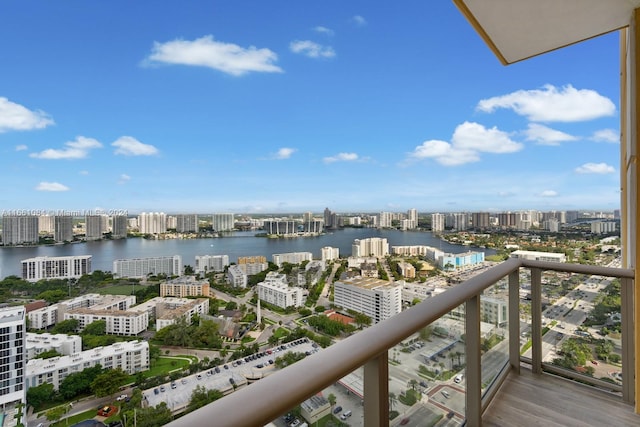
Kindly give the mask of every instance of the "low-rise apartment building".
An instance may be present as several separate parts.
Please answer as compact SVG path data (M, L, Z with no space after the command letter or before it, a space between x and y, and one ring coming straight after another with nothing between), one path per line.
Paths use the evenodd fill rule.
M236 265L232 265L228 268L226 276L227 280L231 285L232 287L239 288L246 288L248 284L248 276L246 272L241 268L243 266Z
M182 298L192 296L199 296L210 297L210 288L209 281L205 279L200 281L193 276L183 276L161 283L160 286L160 297L168 296Z
M131 375L149 369L149 344L145 341L130 341L117 343L110 346L101 347L67 356L63 356L47 359L37 359L29 360L26 367L26 376L25 380L26 388L38 386L44 383L49 383L54 386L54 390L58 390L65 378L72 374L81 372L85 369L99 365L106 369L119 369Z
M515 258L520 258L530 260L536 260L554 262L566 262L566 257L564 253L544 252L534 251L516 250L510 254L510 257Z
M182 256L178 255L173 256L125 259L115 260L113 263L113 271L114 277L144 278L149 275L156 275L163 274L167 276L179 276L183 274Z
M157 297L129 309L130 312L146 313L149 319L156 322L156 330L160 330L164 327L175 323L178 318L184 317L187 322L191 321L192 316L197 315L209 314L209 298L199 298L195 299L187 298Z
M83 275L91 273L91 255L82 255L80 256L47 257L48 256L30 258L21 261L22 269L22 278L30 282L35 282L45 279L62 279L79 278Z
M299 264L305 261L312 261L312 252L294 252L292 253L273 254L273 263L279 267L283 267L282 266L285 262L291 264Z
M25 352L27 360L33 359L42 353L53 350L62 355L71 355L82 351L82 337L78 335L56 334L45 333L41 334L31 333L27 333L26 340L26 352Z

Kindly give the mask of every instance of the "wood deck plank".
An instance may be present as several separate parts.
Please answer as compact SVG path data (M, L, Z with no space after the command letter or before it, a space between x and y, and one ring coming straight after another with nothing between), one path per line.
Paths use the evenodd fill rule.
M624 427L640 427L640 415L634 413L633 406L624 403L619 396L549 374L535 375L523 368L520 375L512 374L507 378L493 401L483 415L483 425L493 427L530 426L561 427L609 426Z

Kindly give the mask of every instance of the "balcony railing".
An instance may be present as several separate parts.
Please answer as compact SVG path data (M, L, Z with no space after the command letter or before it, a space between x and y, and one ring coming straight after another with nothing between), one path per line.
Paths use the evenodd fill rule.
M465 309L465 327L466 395L465 418L468 426L481 426L483 412L509 373L519 373L521 363L529 363L535 375L547 371L562 374L619 393L624 402L634 402L633 366L634 356L632 309L634 270L626 269L514 259L510 259L478 275L383 322L377 324L256 382L202 408L173 421L170 425L264 426L313 395L321 391L360 367L364 367L364 426L389 426L389 377L388 350L463 304ZM542 274L546 271L573 273L619 278L621 282L622 352L622 385L617 385L542 362ZM504 278L508 278L508 355L501 364L498 374L484 385L482 376L481 319L480 300L483 292ZM520 356L520 272L522 268L530 270L531 299L531 358Z

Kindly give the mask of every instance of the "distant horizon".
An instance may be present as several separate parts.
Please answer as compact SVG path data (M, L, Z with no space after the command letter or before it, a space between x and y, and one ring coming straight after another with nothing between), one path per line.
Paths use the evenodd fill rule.
M18 216L25 215L48 216L71 216L78 218L94 215L106 215L110 216L123 215L130 217L134 216L138 216L143 213L161 213L172 216L177 215L189 215L208 216L216 214L227 214L253 216L280 216L303 215L309 212L315 215L320 216L324 214L324 208L320 211L307 210L280 212L245 212L217 211L207 212L189 211L173 212L165 210L130 212L126 209L110 210L92 210L56 209L52 210L10 209L0 209L0 216ZM493 210L450 210L446 211L440 210L422 210L415 208L411 208L404 210L347 211L337 211L329 208L331 213L339 215L375 215L385 212L396 214L405 214L412 209L416 209L419 214L434 214L439 213L443 214L456 213L489 213L489 214L525 212L535 211L540 212L560 212L599 213L613 213L621 208L609 209L517 209ZM86 212L81 215L80 212Z

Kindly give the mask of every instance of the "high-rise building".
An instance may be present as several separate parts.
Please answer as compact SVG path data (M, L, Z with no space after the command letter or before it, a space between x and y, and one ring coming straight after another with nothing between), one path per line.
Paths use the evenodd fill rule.
M212 229L216 232L221 232L230 231L234 230L235 226L234 213L214 213L212 216Z
M197 214L180 214L176 216L177 220L176 227L176 231L180 233L190 233L188 232L197 233L199 230L199 225L198 218Z
M55 227L54 216L50 215L40 215L38 218L38 229L39 233L50 234L54 233Z
M54 222L55 226L54 233L54 240L57 242L69 242L73 240L73 216L69 215L54 216Z
M469 215L466 213L455 213L453 214L454 218L454 222L453 229L457 231L463 231L469 229L470 224L469 219Z
M266 233L272 235L287 235L296 234L298 231L298 223L293 220L265 220L263 223L263 227Z
M85 240L97 240L102 239L105 230L103 227L103 217L100 215L86 215L85 218Z
M289 287L286 275L281 273L273 272L268 272L264 281L257 284L256 291L260 300L277 306L282 308L293 307L299 307L304 304L303 295L303 289L299 287Z
M38 217L33 215L18 215L14 216L2 216L2 244L5 246L27 244L37 244L39 240L38 229Z
M321 260L324 262L331 261L339 258L339 248L335 247L327 247L329 246L321 248Z
M149 234L157 234L166 233L167 229L167 219L165 213L148 213L142 212L138 217L138 225L140 233Z
M3 414L7 414L11 417L16 413L19 404L26 405L25 377L26 373L26 310L24 306L0 308L0 346L2 353L0 360L0 370L2 377L0 384L0 405ZM4 425L18 425L15 419L10 420L4 419ZM22 421L22 425L26 425L26 419Z
M116 239L127 238L128 218L124 215L114 215L111 219L112 224L111 227L112 238Z
M394 215L393 213L389 212L381 212L379 215L378 228L391 228L393 223Z
M433 213L431 216L432 231L435 232L441 232L445 230L445 215L440 213Z
M407 225L407 229L414 229L418 228L418 213L417 209L413 208L408 210L407 215L408 224Z
M352 256L357 257L373 256L378 258L387 256L389 253L389 245L386 238L367 238L365 239L355 239L352 245Z
M489 214L488 212L476 212L472 213L472 225L474 229L486 229L490 227Z
M325 227L330 228L335 228L336 226L333 221L333 215L330 209L329 208L325 208L324 213L324 223Z

